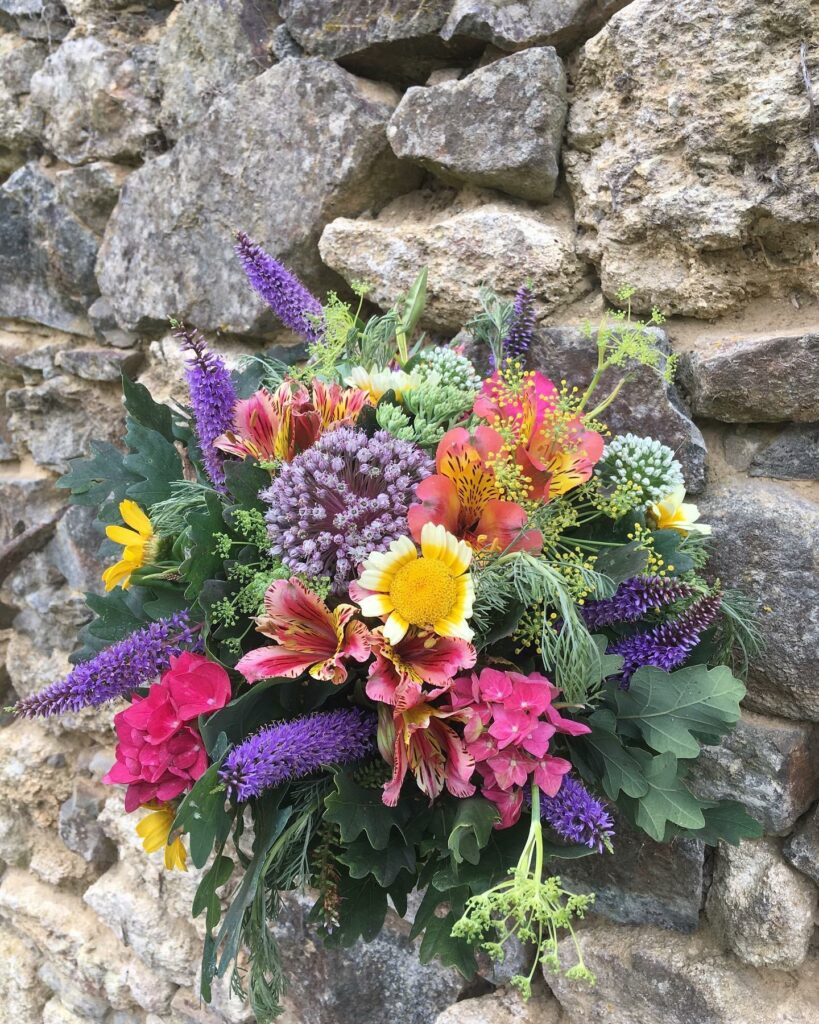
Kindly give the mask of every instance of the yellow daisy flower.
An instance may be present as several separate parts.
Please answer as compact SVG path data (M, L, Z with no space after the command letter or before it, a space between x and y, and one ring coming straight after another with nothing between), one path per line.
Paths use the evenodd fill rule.
M375 552L366 559L363 572L358 581L361 587L373 593L360 601L362 613L369 617L387 617L382 633L394 646L404 637L411 625L431 630L439 635L470 640L474 633L466 622L472 613L474 594L473 582L468 569L473 555L470 546L449 533L442 525L428 523L422 528L420 557L414 542L407 536L394 541L386 552Z
M106 528L108 538L124 547L121 559L102 574L102 578L106 591L110 591L120 582L124 590L129 587L131 574L149 561L155 555L154 533L150 520L138 504L131 500L126 499L119 503L119 510L123 520L131 529L116 525L111 525Z
M156 808L136 825L136 831L143 842L143 847L147 853L154 853L163 848L165 869L186 871L187 852L181 837L177 837L172 843L168 843L172 826L175 816L175 811L171 804L164 803L154 803L147 806Z
M413 378L403 370L377 369L373 367L368 371L362 365L353 368L345 382L348 386L357 388L368 393L370 400L373 404L377 403L389 390L393 390L399 400L405 392L416 386Z
M705 536L710 535L712 531L709 525L697 523L700 515L697 505L684 502L685 488L681 485L673 490L670 495L658 503L652 506L650 512L656 523L657 528L672 528L684 533L697 533Z

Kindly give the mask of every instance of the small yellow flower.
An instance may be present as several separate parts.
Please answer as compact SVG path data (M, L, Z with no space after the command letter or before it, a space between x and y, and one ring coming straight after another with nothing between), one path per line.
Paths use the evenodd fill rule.
M178 836L172 843L168 842L175 815L175 811L171 804L163 803L153 803L148 805L155 809L136 825L136 831L143 842L143 847L147 853L154 853L163 848L165 869L187 871L187 853L182 839Z
M383 633L393 646L402 639L411 625L431 630L439 635L470 640L474 633L466 622L472 613L474 594L473 581L468 571L473 550L442 527L428 522L422 529L420 556L414 543L407 536L394 541L386 552L375 552L366 559L363 572L358 582L361 587L374 593L362 599L360 605L364 616L386 617Z
M403 370L377 369L373 367L368 371L362 365L353 368L345 382L348 386L357 388L368 393L370 400L373 404L377 403L389 390L393 390L399 400L405 392L415 387L416 381Z
M710 535L712 531L710 526L698 523L700 513L696 505L689 503L684 503L685 488L681 485L673 490L670 495L652 507L650 511L656 523L657 528L672 528L684 533L697 533L705 536Z
M154 533L150 520L143 510L134 501L126 499L119 503L119 510L123 520L131 529L116 525L111 525L106 528L108 538L124 547L121 559L102 574L102 578L106 591L110 591L120 582L124 590L130 586L130 575L144 565L154 554Z

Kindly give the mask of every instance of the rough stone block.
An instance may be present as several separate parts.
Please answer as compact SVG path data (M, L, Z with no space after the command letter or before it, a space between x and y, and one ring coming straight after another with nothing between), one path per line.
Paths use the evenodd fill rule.
M783 847L783 854L788 862L819 885L819 804L812 812L801 821L794 833L785 843Z

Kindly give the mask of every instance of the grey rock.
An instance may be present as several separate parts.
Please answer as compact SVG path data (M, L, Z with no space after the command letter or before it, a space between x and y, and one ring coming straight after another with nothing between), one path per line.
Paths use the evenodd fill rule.
M348 949L325 948L306 919L311 902L307 897L284 895L284 911L274 929L286 962L298 963L298 971L291 972L282 1024L300 1024L307 1019L313 1024L336 1024L340 1020L358 1020L373 1024L427 1024L442 1010L457 999L464 982L456 972L433 963L423 966L417 961L417 942L409 942L407 925L390 914L382 932L370 943L358 942Z
M201 120L215 98L229 89L233 84L256 76L271 65L271 34L277 20L274 0L225 0L217 4L210 0L194 0L177 6L169 20L158 47L157 64L162 93L160 123L167 137L174 140Z
M123 374L131 376L141 364L144 357L142 352L105 349L81 348L73 348L59 352L55 360L56 365L62 370L88 381L119 381Z
M152 43L132 42L125 46L116 40L91 36L73 36L64 41L31 79L31 102L42 110L45 116L44 137L47 146L59 158L71 164L79 164L97 160L135 162L159 144L156 69L156 48Z
M817 21L811 0L785 0L775 7L752 0L681 0L672 3L632 0L585 44L574 66L572 98L563 157L585 255L598 264L603 292L612 300L624 285L636 289L631 301L637 309L713 318L760 295L786 296L792 290L817 293L814 246L819 228L819 160L805 140L805 91L793 59L803 42L810 52L817 39Z
M560 877L572 892L595 893L594 913L621 923L650 924L682 931L693 931L698 925L702 896L704 848L702 843L693 840L677 838L666 844L654 842L642 832L630 826L620 816L616 816L615 853L561 862L559 868Z
M767 834L786 835L800 816L819 795L819 749L816 726L761 716L744 711L735 731L726 736L719 745L702 747L700 757L693 763L688 780L693 791L703 799L740 801L761 824Z
M819 804L799 824L792 836L784 842L783 851L786 860L792 865L819 885Z
M44 474L17 472L14 477L4 476L0 477L0 545L7 542L27 529L50 520L64 503L64 495L57 491L52 478Z
M38 40L51 44L63 38L71 27L71 22L67 15L64 4L58 0L0 0L0 26L4 20L3 15L7 16L9 27L13 27L26 39Z
M627 4L630 0L455 0L448 18L441 31L442 37L446 39L464 35L483 39L504 50L518 50L533 46L552 45L563 50L575 45L581 39L593 35L612 14Z
M559 1005L549 994L535 989L530 999L525 1001L516 990L509 988L478 997L460 1000L445 1010L436 1019L434 1024L559 1024L562 1019Z
M68 848L82 857L86 861L100 868L106 868L116 861L116 848L112 842L105 834L97 818L104 805L107 794L104 787L79 778L75 783L72 795L60 806L58 828L60 837Z
M0 35L0 172L9 172L24 161L23 153L35 142L42 123L42 114L29 103L30 82L32 75L42 64L48 52L44 45L36 42L23 40L15 35Z
M819 543L819 506L780 485L756 481L747 483L727 484L708 493L699 504L703 522L712 525L715 537L708 571L730 586L735 586L756 602L756 621L764 646L751 662L745 707L784 716L819 721L819 574L815 571Z
M124 331L118 326L112 305L108 299L101 296L88 308L88 317L95 336L100 343L119 348L130 348L137 344L139 337L136 333Z
M802 335L774 335L709 343L706 350L686 355L681 362L681 376L689 394L695 415L730 422L774 422L791 420L807 422L819 419L819 333L806 333Z
M303 55L303 51L301 47L290 34L286 25L283 24L276 27L273 32L271 44L274 56L279 60L283 60L289 57L299 57Z
M494 189L537 202L546 202L552 198L557 180L560 147L567 106L565 73L562 62L551 47L540 47L496 61L459 80L433 86L411 88L404 96L386 129L391 146L399 157L414 160L447 182L463 182Z
M95 523L96 508L73 505L68 508L57 525L54 537L49 545L48 552L50 558L71 588L83 592L102 592L101 572L104 567L100 559L99 551L104 535Z
M99 161L92 163L59 171L54 175L57 191L60 200L80 221L97 234L102 235L107 221L117 202L122 185L129 173L128 169L110 162Z
M384 203L391 195L412 187L418 172L399 163L388 146L383 128L398 99L391 90L357 78L321 59L286 60L217 100L205 118L168 153L148 163L129 178L106 231L98 263L101 286L124 330L157 325L172 314L202 327L255 334L270 329L274 317L249 288L232 249L234 231L241 227L314 286L327 282L314 252L321 227L334 215L354 215Z
M0 315L28 319L74 333L87 333L90 329L84 312L99 292L93 270L99 239L60 202L57 188L49 176L35 163L29 163L14 173L0 188Z
M629 379L616 399L606 410L603 418L613 433L632 433L655 438L671 448L682 465L688 491L696 495L704 489L706 478L706 447L702 433L690 417L678 389L668 383L655 371L648 367L638 366L622 370L612 366L603 379L600 389L601 400L627 375ZM556 380L566 379L568 383L584 389L593 375L597 360L596 333L589 334L577 328L556 326L539 328L528 356L528 367L537 369ZM671 349L665 332L651 327L661 350L670 355Z
M79 379L67 376L54 376L35 386L13 389L8 392L7 401L10 411L9 425L14 442L29 452L40 465L64 473L69 460L85 453L91 439L120 440L123 430L120 389L113 385L91 389Z
M158 11L172 7L178 0L61 0L68 14L75 23L87 27L92 28L115 21L122 25L126 11L134 15Z
M485 284L507 298L513 297L525 275L532 277L535 301L546 313L587 293L591 287L585 264L577 258L571 211L559 200L540 210L487 192L442 190L412 193L391 203L377 218L337 219L327 226L318 247L325 262L349 281L364 280L371 286L369 297L382 308L388 308L411 286L421 267L428 267L427 303L422 323L427 327L456 331L480 309L480 288Z
M750 475L776 479L807 480L819 480L819 423L788 425L774 441L753 456L750 466Z
M690 936L655 928L618 926L600 922L582 928L578 936L585 962L596 977L596 985L581 984L558 974L546 973L546 979L572 1024L654 1024L661 1020L666 1024L815 1024L819 981L816 959L806 964L797 976L745 966L724 951L711 932L704 928ZM571 937L560 941L563 963L568 967L576 957Z
M772 838L752 841L743 840L737 848L720 843L712 883L706 902L706 913L717 935L744 962L755 966L791 970L799 967L807 957L814 928L814 918L819 892L814 884L784 861L777 841Z

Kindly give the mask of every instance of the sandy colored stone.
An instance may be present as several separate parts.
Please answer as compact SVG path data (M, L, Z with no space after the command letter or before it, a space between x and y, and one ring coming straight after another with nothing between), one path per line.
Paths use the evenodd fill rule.
M435 1024L560 1024L561 1016L560 1005L547 993L536 990L529 1000L525 1001L515 989L500 989L492 993L484 996L462 1000L445 1010L436 1019Z
M11 927L4 924L0 927L0 1002L5 1019L16 1024L40 1024L42 1011L49 994L47 987L39 980L37 973L39 962L37 951L24 942Z

